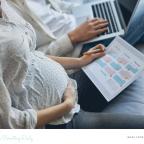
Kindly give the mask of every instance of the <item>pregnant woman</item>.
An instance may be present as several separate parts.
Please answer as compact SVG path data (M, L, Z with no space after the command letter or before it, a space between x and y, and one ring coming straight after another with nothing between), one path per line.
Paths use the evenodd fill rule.
M3 18L4 19L0 19L0 36L1 41L0 48L1 76L0 93L1 91L0 114L0 127L7 128L30 128L41 127L49 123L54 125L58 125L67 123L71 121L75 113L77 113L81 110L77 102L77 85L75 81L69 78L67 74L64 69L79 68L89 63L100 56L104 55L104 47L100 45L90 50L93 54L89 55L86 54L80 58L63 58L51 56L45 56L42 52L35 51L36 39L35 33L32 27L26 22L22 24L11 22Z
M137 118L130 115L97 113L91 113L82 111L77 103L79 94L77 90L77 85L75 81L69 77L65 71L65 69L78 69L90 63L94 60L104 55L104 45L98 45L87 52L80 58L63 58L51 56L47 56L40 52L35 51L36 45L36 37L35 32L31 26L23 19L19 15L15 14L16 19L10 17L3 12L4 17L0 19L0 128L42 128L47 124L47 128L54 128L56 124L56 128L124 128L144 128L144 117L137 115ZM6 1L2 0L2 5L6 5ZM97 90L95 91L99 94ZM129 121L132 119L134 121ZM19 21L15 20L19 19Z

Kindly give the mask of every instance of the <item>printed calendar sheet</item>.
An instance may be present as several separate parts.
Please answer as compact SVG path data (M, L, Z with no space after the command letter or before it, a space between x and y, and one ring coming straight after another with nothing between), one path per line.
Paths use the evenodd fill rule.
M106 55L98 59L92 63L85 67L83 67L83 70L103 95L108 102L112 100L115 97L127 87L134 81L135 81L142 72L144 69L144 55L134 48L121 38L120 37L116 37L113 41L106 49Z

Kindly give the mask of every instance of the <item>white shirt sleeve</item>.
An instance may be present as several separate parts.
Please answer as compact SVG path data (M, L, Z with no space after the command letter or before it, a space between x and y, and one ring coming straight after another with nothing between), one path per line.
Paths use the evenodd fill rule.
M43 46L38 48L38 50L44 52L46 54L48 54L58 56L62 56L67 54L73 51L74 49L74 48L68 35L63 35L63 36L56 40L52 42L48 45Z
M37 115L36 111L31 108L27 106L27 108L23 107L23 109L19 109L13 104L12 97L14 100L16 96L15 93L16 93L22 100L21 101L21 105L25 105L23 99L21 98L25 98L26 93L23 85L23 81L26 75L27 70L28 66L28 56L29 50L28 43L29 42L24 39L24 35L22 35L20 31L17 31L17 29L14 24L9 23L2 20L0 22L0 28L1 26L0 33L0 128L30 128L34 128L36 127L37 119Z
M31 109L23 111L21 111L13 107L12 106L11 99L8 91L1 77L0 80L0 128L14 129L18 129L18 128L20 129L25 128L29 129L31 128L35 128L37 120L37 115L36 111L35 111Z
M71 13L71 10L75 7L79 5L79 4L75 2L71 2L62 0L47 0L52 6L53 8L59 12L70 13Z

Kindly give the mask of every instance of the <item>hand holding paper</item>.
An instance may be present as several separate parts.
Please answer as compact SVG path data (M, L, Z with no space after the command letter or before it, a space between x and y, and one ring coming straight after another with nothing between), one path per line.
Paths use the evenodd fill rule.
M81 66L85 66L89 64L98 58L99 58L105 55L105 49L104 45L98 44L100 45L96 45L98 46L92 48L88 51L84 53L82 57L81 58L80 56Z

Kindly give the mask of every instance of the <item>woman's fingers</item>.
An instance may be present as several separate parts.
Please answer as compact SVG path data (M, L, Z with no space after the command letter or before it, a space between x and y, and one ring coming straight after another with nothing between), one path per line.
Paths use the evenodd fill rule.
M98 36L103 33L107 32L108 29L106 28L103 28L99 29L94 32L96 36L97 35Z
M67 86L67 90L68 89L72 87L72 83L70 79Z
M108 23L108 21L104 20L100 20L96 21L92 23L94 27L95 26L105 23Z
M88 21L92 23L94 24L97 24L103 22L107 22L107 20L100 18L95 18Z
M89 51L98 49L103 52L104 50L105 52L105 46L101 44L99 44L94 47L90 49L91 50Z
M107 28L108 24L109 24L107 20L100 19L96 20L98 19L94 20L91 22L91 24L93 28L93 33L98 36L99 35L107 31L108 29Z
M97 19L87 20L88 21L84 23L79 26L73 30L74 31L69 32L68 36L69 36L71 41L73 44L77 44L77 43L86 41L99 36L100 34L104 33L108 30L107 27L108 23L107 20L100 19L96 18Z
M100 49L103 51L105 51L105 46L103 44L99 44L95 46L95 48Z
M102 52L98 53L92 54L93 59L99 58L105 55L105 52Z
M96 53L104 52L105 50L105 46L101 44L98 44L98 45L93 48L92 48L88 51L83 54L85 55L90 55Z
M97 25L93 26L94 30L97 30L102 28L106 28L108 26L108 22L103 22L105 23L101 23Z
M84 55L88 55L101 52L101 49L95 49L97 50L92 50L84 53Z
M108 24L108 21L107 20L99 19L101 20L97 20L93 22L90 23L95 27L98 26L102 24Z
M108 21L107 20L99 19L95 19L97 20L92 20L88 21L89 25L93 28L95 29L96 28L97 29L105 26L106 28L108 24Z

